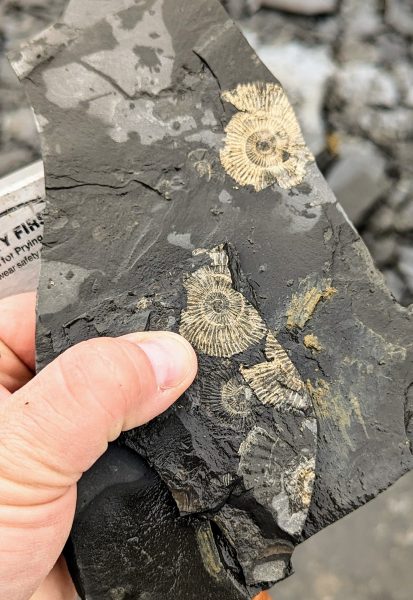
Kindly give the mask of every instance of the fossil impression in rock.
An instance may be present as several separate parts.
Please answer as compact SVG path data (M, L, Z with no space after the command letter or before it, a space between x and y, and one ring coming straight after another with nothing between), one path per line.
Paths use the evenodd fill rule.
M200 375L174 407L144 427L125 433L79 482L76 516L65 553L81 599L105 600L137 598L246 600L291 573L290 558L295 545L371 499L412 467L412 412L409 391L412 387L411 313L398 306L388 293L363 244L332 195L305 146L293 113L279 84L260 61L217 0L70 0L61 21L22 47L12 60L16 71L23 80L41 129L47 192L37 328L38 370L76 342L98 336L118 336L135 330L170 330L183 333L197 348Z
M266 340L265 353L267 360L250 367L241 367L241 373L254 391L262 403L277 406L283 405L287 409L295 409L305 411L311 408L311 401L307 390L296 369L289 359L287 354L277 341L272 333L268 333Z
M189 393L189 400L195 404L199 403L206 416L213 422L218 423L225 427L238 432L249 430L254 422L254 407L257 403L254 393L236 368L231 368L230 361L225 361L220 367L214 369L213 374L209 371L201 371L195 383Z
M267 430L258 426L251 430L246 439L239 448L240 460L239 471L247 488L275 513L278 525L285 531L293 536L299 535L304 525L312 495L315 476L315 460L308 448L304 448L301 453L287 444L282 438L270 434Z
M249 587L284 578L290 571L290 557L280 557L269 549L268 544L285 546L293 538L297 541L300 537L309 508L315 473L317 422L308 396L308 405L291 413L291 393L304 395L304 385L296 369L262 318L255 304L255 294L243 272L237 251L227 243L211 248L196 249L183 277L183 304L180 316L179 332L196 346L198 351L199 373L194 383L169 416L165 414L160 431L158 422L151 423L137 432L129 432L124 435L125 444L145 457L169 483L173 497L182 514L202 513L212 506L217 507L214 522L222 524L223 514L218 507L225 506L227 497L248 494L254 511L264 511L277 532L276 536L254 530L255 545L251 545L247 558L238 559ZM276 384L279 401L272 406L262 400L244 373L265 364L271 365L271 378L268 382L268 394ZM170 447L178 415L192 433L191 443L200 463L196 464L190 456L186 457L184 447ZM236 553L248 543L247 530L254 527L252 516L244 514L242 527L234 522L237 539L232 543ZM212 470L203 463L212 446L216 456ZM189 495L186 483L189 476L195 487ZM180 454L181 468L175 471L174 465ZM157 307L149 304L149 308L156 314Z
M222 357L230 357L243 351L264 337L265 327L259 315L242 295L232 288L230 272L223 273L208 267L203 267L188 277L184 285L187 293L187 305L181 316L180 333L190 341L197 350L205 354Z
M280 85L267 83L239 84L236 89L222 93L222 98L233 105L240 111L234 115L225 129L226 133L225 147L221 152L221 162L227 173L240 185L252 185L257 192L277 182L281 188L289 189L303 181L307 163L314 159L306 146L295 114L285 94Z

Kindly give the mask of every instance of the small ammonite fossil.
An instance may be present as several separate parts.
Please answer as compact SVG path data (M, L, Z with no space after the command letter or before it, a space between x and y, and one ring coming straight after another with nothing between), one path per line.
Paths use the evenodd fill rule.
M205 410L208 416L215 422L217 422L237 432L245 432L251 425L253 421L253 413L252 408L254 400L257 401L251 389L245 383L239 374L235 374L228 377L228 371L220 368L218 371L214 371L213 376L208 377L203 383L201 399L200 404Z
M272 434L261 427L257 426L252 429L239 449L240 460L239 465L239 473L242 477L246 488L252 490L258 501L267 506L276 517L278 525L286 532L295 536L300 534L304 525L312 497L315 474L315 458L307 455L309 449L303 449L299 451L278 436Z
M285 351L276 339L274 335L270 332L267 336L265 349L265 353L268 360L250 367L241 367L241 372L246 381L251 387L261 402L266 405L271 405L282 408L304 411L308 410L311 406L311 400L304 384L298 372Z
M275 183L284 189L288 189L301 183L305 175L306 165L313 157L306 146L298 123L293 110L281 86L273 83L258 83L254 84L239 84L236 89L222 93L223 99L233 104L240 112L234 115L225 129L226 133L225 147L220 153L221 162L226 172L239 184L243 186L250 185L259 191Z
M217 270L210 267L202 267L186 278L184 284L187 294L187 306L181 315L180 332L197 350L207 355L221 357L230 357L244 351L252 345L260 341L265 336L266 327L258 313L240 292L233 289L230 273L221 272L224 268Z

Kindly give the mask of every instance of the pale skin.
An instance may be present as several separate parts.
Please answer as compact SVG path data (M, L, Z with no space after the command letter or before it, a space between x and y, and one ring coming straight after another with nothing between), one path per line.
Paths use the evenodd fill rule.
M168 408L194 380L197 368L196 356L190 345L179 335L161 332L133 333L117 338L100 338L81 343L64 353L34 377L35 343L35 294L24 294L0 301L0 598L11 600L75 600L76 594L61 553L72 524L76 500L76 485L82 475L105 451L109 442L115 440L121 432L142 425Z

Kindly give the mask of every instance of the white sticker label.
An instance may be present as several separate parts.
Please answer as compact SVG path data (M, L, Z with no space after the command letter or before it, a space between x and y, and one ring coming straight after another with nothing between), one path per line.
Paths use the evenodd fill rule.
M28 178L28 173L32 166L19 172L21 185L12 190L7 185L10 181L11 177L0 180L0 298L24 292L35 290L38 284L40 265L40 259L43 235L43 223L42 212L46 204L42 199L44 186L42 170L37 167L37 171ZM6 191L6 195L1 195L2 190ZM19 174L13 174L14 179Z

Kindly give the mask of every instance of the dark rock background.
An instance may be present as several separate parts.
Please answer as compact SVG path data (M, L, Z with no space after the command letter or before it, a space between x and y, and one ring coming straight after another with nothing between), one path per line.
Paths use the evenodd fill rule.
M297 111L307 141L343 206L361 233L396 299L405 306L413 302L413 5L411 0L352 0L331 1L319 0L290 0L291 13L268 7L286 7L287 0L223 0L262 59L281 81ZM278 600L289 600L304 597L308 600L343 600L351 597L357 600L407 600L411 598L410 568L413 556L413 476L409 475L369 505L323 532L299 548L295 556L296 576L277 586L275 594ZM39 158L39 142L31 113L21 87L8 65L5 52L44 28L62 12L66 0L0 0L0 177ZM308 16L309 6L324 13Z

